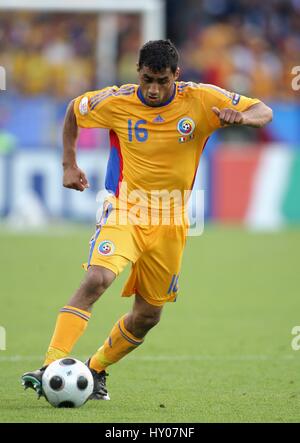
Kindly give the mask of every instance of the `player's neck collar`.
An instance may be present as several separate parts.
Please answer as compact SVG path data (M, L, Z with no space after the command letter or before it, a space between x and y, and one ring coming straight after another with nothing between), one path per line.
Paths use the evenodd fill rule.
M167 105L172 102L175 97L176 93L176 85L174 82L174 87L173 92L170 98L169 99L158 106L155 108L159 108ZM141 90L140 86L139 86L137 91L137 95L141 102L147 106L151 107L146 102Z

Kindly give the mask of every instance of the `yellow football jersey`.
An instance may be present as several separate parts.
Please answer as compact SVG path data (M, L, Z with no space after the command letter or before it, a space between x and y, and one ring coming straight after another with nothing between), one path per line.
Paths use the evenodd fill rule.
M88 128L102 127L110 129L111 148L105 183L106 189L114 194L118 199L121 187L126 183L127 196L137 190L142 190L147 199L147 205L155 204L151 192L156 191L172 191L179 190L182 194L192 188L200 157L206 142L211 133L220 127L220 122L211 107L230 108L243 111L260 101L232 93L213 85L184 82L175 82L173 96L159 107L151 107L146 104L138 85L128 84L120 87L114 86L96 91L88 92L74 100L74 110L79 127Z

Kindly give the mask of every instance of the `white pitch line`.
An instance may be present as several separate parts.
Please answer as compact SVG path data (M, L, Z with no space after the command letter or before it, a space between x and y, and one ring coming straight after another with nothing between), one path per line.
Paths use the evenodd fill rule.
M153 361L225 361L223 360L230 361L248 361L271 360L278 360L276 359L287 360L294 359L294 356L290 355L280 356L280 357L264 355L251 355L229 356L205 355L201 355L171 356L156 356L151 356L131 357L136 360Z
M276 356L264 355L251 355L229 356L205 355L184 355L180 356L168 355L146 356L129 356L128 360L129 359L137 361L151 361L155 362L166 361L263 361L286 360L294 360L296 356L291 354L289 355ZM29 356L14 355L12 356L0 356L0 363L3 362L43 361L44 357L35 355ZM75 358L79 358L80 360L84 361L89 357L75 356Z

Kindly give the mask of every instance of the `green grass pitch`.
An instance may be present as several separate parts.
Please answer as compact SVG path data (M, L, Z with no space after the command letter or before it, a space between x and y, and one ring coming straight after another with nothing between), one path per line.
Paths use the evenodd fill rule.
M23 391L20 384L21 373L39 368L51 335L59 308L66 303L85 274L80 265L88 256L88 243L92 230L84 228L50 229L43 234L15 234L2 230L0 234L0 292L1 296L0 325L6 328L7 350L0 353L0 422L102 422L106 423L131 422L300 422L300 351L293 351L291 346L293 326L300 325L299 277L300 273L300 230L292 229L273 234L251 233L238 228L207 226L202 236L188 239L180 281L180 295L177 302L166 305L160 324L150 332L142 346L110 369L108 383L111 402L89 402L80 409L59 410L51 407L44 399L37 400L33 391ZM72 352L72 356L83 359L94 352L103 342L115 321L131 307L131 300L118 296L128 273L127 269L95 305L89 327Z

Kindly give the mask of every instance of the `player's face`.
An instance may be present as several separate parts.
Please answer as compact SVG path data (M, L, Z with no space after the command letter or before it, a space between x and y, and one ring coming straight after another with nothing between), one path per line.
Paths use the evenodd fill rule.
M178 80L179 72L178 67L175 74L168 68L162 71L158 72L153 72L148 66L144 66L138 71L140 88L147 105L154 107L159 106L168 100L172 96L174 89L174 81Z

